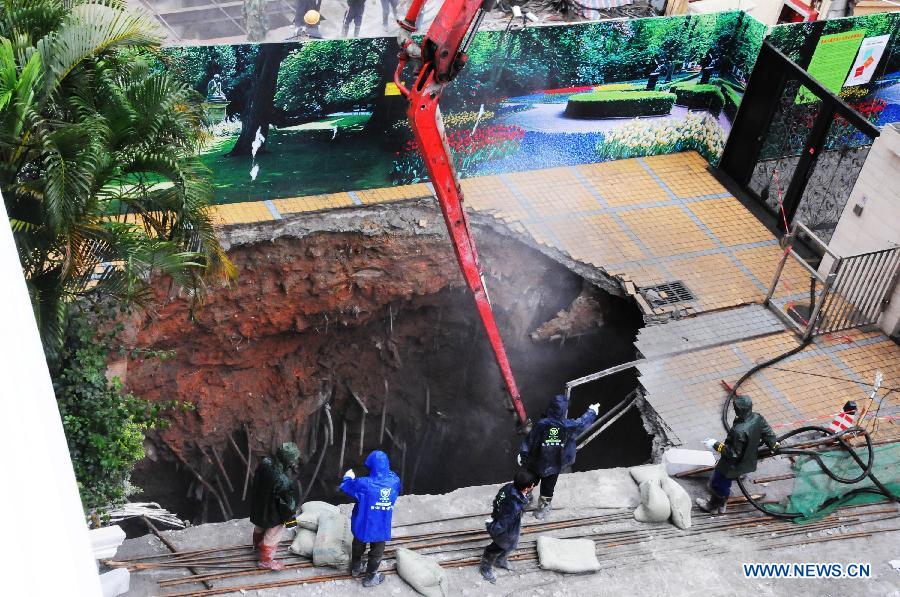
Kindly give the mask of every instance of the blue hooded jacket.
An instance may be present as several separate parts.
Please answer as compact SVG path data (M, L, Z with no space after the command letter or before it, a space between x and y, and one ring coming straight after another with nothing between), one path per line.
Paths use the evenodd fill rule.
M525 468L542 478L560 473L563 468L574 463L576 454L576 438L585 429L596 420L597 416L592 410L588 410L578 419L565 418L568 407L568 398L564 395L557 395L551 401L544 415L534 426L520 447L520 455Z
M401 491L401 482L397 474L390 470L388 457L384 452L377 450L370 453L364 463L370 472L369 476L353 478L345 477L340 485L340 489L356 501L351 518L351 528L353 536L364 543L387 541L391 538L391 530L393 507Z
M519 540L522 514L528 502L527 498L516 488L513 483L508 483L501 488L497 494L493 503L492 516L491 521L486 523L486 528L493 541L501 548L508 551L516 548Z

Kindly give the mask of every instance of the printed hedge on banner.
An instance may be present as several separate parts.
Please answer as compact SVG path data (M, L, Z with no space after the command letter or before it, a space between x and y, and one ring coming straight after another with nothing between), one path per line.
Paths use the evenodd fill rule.
M595 91L589 93L577 94L570 97L564 115L575 118L601 118L668 115L675 101L675 95L666 92L656 91Z
M698 109L707 110L714 115L718 116L722 110L725 101L722 92L718 86L711 84L696 84L679 84L671 86L670 91L675 94L675 103L692 109Z

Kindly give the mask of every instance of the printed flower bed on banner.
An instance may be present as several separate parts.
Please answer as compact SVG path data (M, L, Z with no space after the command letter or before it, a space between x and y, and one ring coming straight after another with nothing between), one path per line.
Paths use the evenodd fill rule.
M635 116L648 116L669 114L676 98L674 94L658 91L595 91L588 93L572 95L569 99L565 112L566 116L576 118L605 118Z
M461 177L472 176L480 165L506 157L516 152L519 148L525 132L521 127L505 125L487 125L476 129L474 133L468 128L447 133L447 138L456 171ZM406 143L402 152L398 152L392 172L392 178L401 184L411 184L427 180L427 174L415 141L411 140Z
M688 113L683 119L679 120L669 118L650 121L635 119L627 124L603 135L603 140L597 144L596 150L602 161L668 153L690 150L695 150L712 163L717 163L724 148L725 140L724 132L714 117L706 113Z

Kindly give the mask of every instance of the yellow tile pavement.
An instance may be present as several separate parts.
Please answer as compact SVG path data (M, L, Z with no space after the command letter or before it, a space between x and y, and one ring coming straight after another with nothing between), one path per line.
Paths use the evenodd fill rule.
M333 209L352 206L354 203L348 193L333 193L320 195L283 199L278 199L271 201L280 214L284 214Z
M234 203L214 206L211 211L213 221L218 225L230 225L251 223L264 221L274 219L272 214L266 206L264 202L248 202L246 203Z
M620 263L642 259L646 256L610 215L591 215L593 216L576 217L548 222L547 227L561 243L561 249L575 259L601 268L614 263Z
M706 227L711 230L719 241L726 245L731 246L770 240L773 238L771 232L764 226L734 197L714 199L689 204L688 207Z
M669 256L715 248L715 244L706 235L682 210L679 205L666 206L640 209L621 213L621 218L626 224L656 256Z
M669 197L637 160L618 160L616 161L576 166L577 171L587 180L590 185L603 199L610 207L617 207L666 201Z

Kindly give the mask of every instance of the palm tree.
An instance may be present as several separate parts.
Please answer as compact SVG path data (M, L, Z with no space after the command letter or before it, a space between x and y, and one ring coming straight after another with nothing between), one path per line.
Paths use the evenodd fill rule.
M199 301L206 282L214 276L234 277L234 269L217 241L208 209L213 197L208 175L196 156L207 133L202 123L200 97L164 72L153 72L148 59L159 44L154 24L144 16L127 13L122 0L3 0L0 6L0 184L47 355L52 357L61 345L67 308L79 299L112 299L120 305L147 305L152 275L166 274Z

